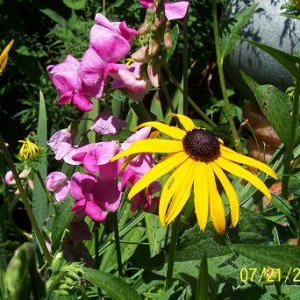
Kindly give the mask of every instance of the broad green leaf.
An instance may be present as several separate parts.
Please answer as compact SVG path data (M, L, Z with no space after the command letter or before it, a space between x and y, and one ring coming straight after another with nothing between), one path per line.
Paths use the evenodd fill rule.
M111 299L116 300L142 300L138 293L121 278L116 277L110 274L106 273L102 271L89 268L83 268L83 275L85 279L95 286L100 288L106 292Z
M203 255L207 255L208 258L221 256L233 253L231 246L236 242L240 243L255 244L268 243L269 241L267 237L270 236L273 225L260 215L242 208L239 224L237 228L228 231L228 237L219 236L215 233L211 223L209 223L205 232L201 232L197 225L183 234L181 241L175 254L175 260L179 261L198 260L202 259Z
M35 174L33 179L34 183L34 187L32 199L32 205L34 214L39 227L41 229L45 221L48 214L48 201L46 192L44 188L44 183L40 181L45 179L47 175L47 157L45 154L36 165L36 170L39 174ZM38 126L37 130L38 146L46 150L47 144L47 118L45 102L44 97L41 91L40 92L39 109Z
M296 285L281 285L280 289L281 293L281 299L286 300L299 300L300 298L300 289L298 284L296 283L298 282L292 282ZM269 295L272 295L270 294L276 295L277 293L277 291L275 285L268 285L270 286L265 286L266 292L261 298L258 299L262 300L266 300L275 299ZM283 298L283 296L284 295L288 298ZM250 299L252 300L254 298Z
M298 78L300 75L299 71L300 63L300 57L295 56L282 51L275 48L273 48L264 44L250 40L247 40L247 42L259 48L264 51L270 55L274 58L288 70L294 77Z
M274 86L270 85L260 85L256 82L250 77L244 73L242 73L242 76L245 81L254 94L257 101L261 109L265 114L281 140L286 146L290 142L291 125L291 121L292 123L290 112L292 108L291 102L288 96L280 90Z
M222 62L223 62L225 57L229 55L239 43L241 39L240 35L243 28L249 21L257 6L257 3L254 3L254 4L248 7L247 7L239 12L234 16L234 21L235 21L232 25L226 26L225 27L223 35L222 33L220 44L221 42L221 52Z
M84 9L85 7L85 2L87 1L83 0L63 0L64 4L68 7L72 9L77 10Z
M294 208L293 207L289 201L279 196L273 195L272 198L272 205L278 209L281 212L285 215L288 216L292 216L294 212Z
M299 267L300 263L300 246L280 245L276 246L258 245L248 245L236 244L232 246L235 251L241 255L259 263L261 266L266 267L271 266L269 267L280 268L284 271L288 271L290 268L294 268Z
M55 215L51 232L52 247L52 251L55 252L59 249L61 240L62 240L64 233L68 226L73 216L73 213L71 212L71 208L74 201L71 197L67 197L63 202L56 205L55 210Z

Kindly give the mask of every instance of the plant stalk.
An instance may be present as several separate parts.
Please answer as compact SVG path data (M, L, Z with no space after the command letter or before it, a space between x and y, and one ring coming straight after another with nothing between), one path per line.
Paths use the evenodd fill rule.
M173 280L174 261L175 253L177 242L178 235L179 231L180 219L180 213L176 218L172 225L172 230L170 246L168 253L169 253L168 258L167 275L166 277L165 290L167 290L172 286Z
M48 265L51 265L52 259L52 258L48 250L44 239L41 231L40 230L38 225L31 208L30 203L24 190L16 169L10 154L7 148L1 135L0 136L0 147L8 164L8 165L12 172L15 180L22 200L27 214L29 218L33 230L36 236L43 254Z
M243 153L243 149L241 143L237 130L234 123L231 107L227 93L223 68L223 61L221 53L220 44L218 24L217 4L217 0L212 0L213 25L215 45L217 65L218 72L220 84L221 89L224 102L225 111L227 116L233 139L233 143L235 148L238 152Z

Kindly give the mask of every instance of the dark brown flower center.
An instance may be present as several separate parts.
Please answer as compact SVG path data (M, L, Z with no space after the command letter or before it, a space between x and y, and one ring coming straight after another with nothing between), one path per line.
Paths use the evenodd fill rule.
M220 144L216 136L207 130L200 128L195 128L194 130L188 131L183 139L183 146L186 153L191 157L196 160L205 162L209 162L215 160L220 154Z

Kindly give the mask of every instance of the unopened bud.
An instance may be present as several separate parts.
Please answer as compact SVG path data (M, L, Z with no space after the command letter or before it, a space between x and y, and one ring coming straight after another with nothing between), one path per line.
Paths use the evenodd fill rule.
M149 51L149 49L148 44L147 46L143 46L141 47L132 54L131 57L134 61L143 63L147 63L149 61L150 57L148 53Z
M165 47L169 49L170 48L172 47L172 37L170 31L165 31L164 36L164 43Z
M155 56L155 54L157 54L159 47L158 42L154 39L152 38L149 43L148 53L150 57Z

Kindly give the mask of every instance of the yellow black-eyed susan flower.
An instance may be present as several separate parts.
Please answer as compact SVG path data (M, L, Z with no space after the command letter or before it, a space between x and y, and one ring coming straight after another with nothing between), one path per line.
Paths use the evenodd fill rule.
M166 225L173 221L183 208L187 201L193 188L195 211L200 229L204 231L209 215L217 231L221 235L225 232L226 224L224 207L216 183L216 178L220 181L228 198L231 211L231 226L235 227L239 219L239 201L235 190L223 170L248 181L264 194L267 198L271 199L270 192L264 183L256 176L238 164L243 164L257 168L276 179L277 175L271 168L261 162L238 153L224 146L223 141L204 128L197 128L191 119L183 115L175 115L179 120L184 130L177 127L163 124L159 122L146 122L138 127L151 126L172 139L152 139L136 141L128 149L117 154L112 160L116 160L121 157L143 153L164 153L169 154L141 178L131 189L128 195L130 199L156 179L170 172L173 172L164 185L160 196L159 217L162 224Z
M18 142L22 144L21 148L19 152L19 156L23 161L36 160L41 156L43 149L31 141L29 137L28 137L24 140L19 140Z
M13 45L14 41L15 40L11 40L9 44L8 43L2 52L1 51L0 58L0 75L2 74L6 66L8 59L8 54Z

